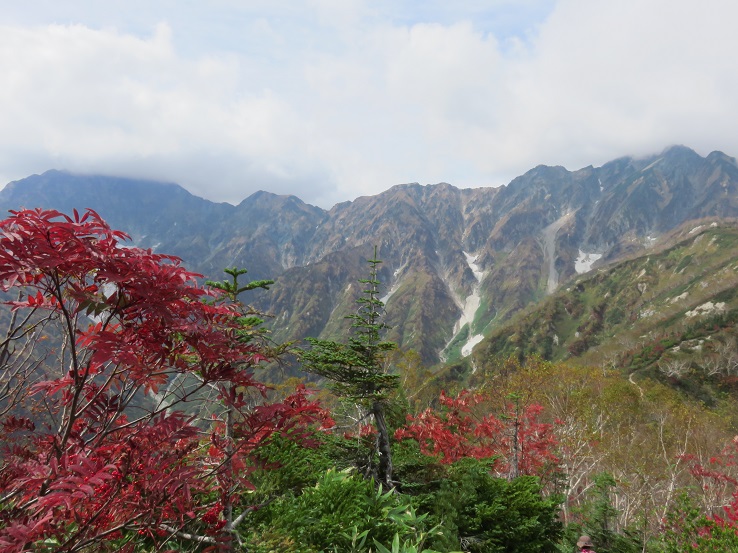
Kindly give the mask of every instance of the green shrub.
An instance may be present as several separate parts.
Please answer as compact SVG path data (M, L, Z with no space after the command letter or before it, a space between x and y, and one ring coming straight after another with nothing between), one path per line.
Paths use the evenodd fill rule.
M276 435L270 438L267 444L259 448L260 462L263 470L258 470L252 475L251 479L259 494L264 499L285 494L299 493L303 488L314 486L320 476L335 464L331 454L333 448L330 442L331 437L324 435L319 435L314 438L316 442L313 447L307 448L302 444L283 436Z
M538 479L533 477L520 477L510 481L492 476L486 462L469 459L464 459L449 467L446 477L439 485L437 490L417 496L418 512L428 512L431 523L438 524L443 530L441 534L429 540L429 546L442 551L461 549L474 553L546 553L555 551L562 528L557 518L559 497L542 497Z
M257 524L248 540L251 550L267 552L277 542L281 543L280 551L299 553L309 553L327 551L351 551L354 537L366 531L367 542L391 543L396 533L403 540L417 534L423 525L423 517L417 517L409 503L402 500L405 496L376 489L373 481L366 479L352 471L339 471L329 470L323 474L315 486L304 489L301 495L284 496L255 514L253 518Z

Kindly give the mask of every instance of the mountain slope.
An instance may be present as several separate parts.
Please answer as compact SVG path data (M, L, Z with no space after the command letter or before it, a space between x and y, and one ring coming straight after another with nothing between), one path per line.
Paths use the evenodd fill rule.
M562 167L538 166L503 187L460 190L448 184L395 186L381 194L338 204L328 211L306 204L294 196L278 196L264 192L255 193L237 206L217 204L192 196L177 185L51 172L10 183L0 194L0 208L53 207L65 211L93 207L114 226L130 233L135 244L182 257L190 268L218 280L224 266L246 266L252 279L275 278L273 290L253 297L254 304L274 315L271 324L277 339L299 339L307 335L330 337L346 332L344 316L352 311L360 290L356 284L375 245L379 246L389 335L404 348L417 350L427 365L468 356L477 343L529 305L545 298L589 265L587 254L605 263L643 250L686 221L709 216L738 217L738 167L734 159L716 151L704 158L679 145L644 159L622 158L601 166L569 171Z
M565 287L543 301L519 313L507 324L493 331L475 351L468 370L491 371L496 359L513 355L521 358L534 354L550 360L575 359L582 363L620 369L637 379L647 375L682 387L706 401L724 391L738 391L735 381L738 376L738 332L735 327L738 317L738 220L703 220L685 225L666 236L646 254L601 268L573 280Z

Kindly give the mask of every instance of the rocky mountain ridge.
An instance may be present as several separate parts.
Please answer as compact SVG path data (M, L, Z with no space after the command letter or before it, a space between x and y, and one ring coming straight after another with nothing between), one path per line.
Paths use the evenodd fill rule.
M601 264L648 248L661 236L689 220L707 217L738 217L738 166L733 158L717 151L703 157L680 145L643 159L621 158L601 166L570 171L562 167L538 166L500 188L459 189L447 183L422 186L415 183L395 186L380 194L342 203L324 211L293 197L257 192L236 206L214 203L195 197L176 185L94 176L79 176L53 171L11 183L0 193L0 208L51 207L67 212L92 207L114 226L130 233L136 245L180 256L190 268L212 278L220 278L222 268L235 265L248 268L252 279L275 278L273 290L253 299L258 306L274 315L271 323L276 340L334 336L346 331L345 315L349 314L360 291L355 281L364 275L374 245L378 244L387 321L392 328L387 337L405 348L417 350L428 365L469 355L477 342L526 306L551 294L566 280L597 263Z
M457 386L480 386L495 373L501 361L511 356L522 360L532 355L551 361L569 360L579 364L624 372L634 386L645 377L676 387L708 405L714 404L726 393L738 398L738 256L738 219L709 218L685 223L661 237L645 252L573 278L548 297L519 311L506 323L492 330L468 358L450 364L435 375L435 386L441 389Z

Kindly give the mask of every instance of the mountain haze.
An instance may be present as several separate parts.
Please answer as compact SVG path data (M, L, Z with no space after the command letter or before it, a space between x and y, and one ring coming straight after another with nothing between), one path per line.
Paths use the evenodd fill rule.
M351 313L360 290L356 280L366 275L366 260L378 245L387 323L392 326L387 338L419 352L427 364L470 355L472 347L532 302L541 301L597 258L600 265L648 251L658 240L686 222L707 217L738 218L738 167L734 159L718 151L703 157L686 147L675 146L649 158L621 158L601 166L570 171L562 167L538 166L500 188L460 189L445 183L435 185L403 184L376 196L359 198L325 210L309 205L294 197L257 192L236 206L214 203L195 197L177 185L108 177L73 175L55 170L11 183L0 193L0 208L51 207L67 212L91 207L100 213L112 226L129 232L135 244L182 257L189 268L220 280L224 266L246 266L252 279L274 278L274 288L253 300L274 316L271 323L276 339L295 339L310 336L330 337L346 332L345 315Z

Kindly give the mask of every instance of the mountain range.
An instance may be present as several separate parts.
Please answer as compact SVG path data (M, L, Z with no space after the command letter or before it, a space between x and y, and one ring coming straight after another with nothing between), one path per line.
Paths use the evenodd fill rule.
M570 171L562 167L538 166L500 188L460 189L445 183L422 186L417 183L398 185L380 194L341 203L328 210L306 204L297 197L257 192L235 206L198 198L176 184L91 175L77 175L55 170L9 183L0 193L0 210L46 207L68 212L92 207L114 227L128 232L134 245L182 257L187 267L212 279L221 279L223 267L246 267L252 279L274 278L272 290L254 295L250 302L271 315L270 324L275 340L293 340L308 336L335 337L345 333L361 288L357 280L367 275L367 260L378 245L389 339L418 352L426 365L458 362L481 368L494 352L528 351L561 357L582 355L602 344L605 335L634 325L633 309L649 310L632 298L617 304L620 316L599 306L609 297L624 298L645 286L638 299L657 288L676 316L675 292L702 266L702 279L732 266L738 240L732 219L738 217L738 166L735 159L717 151L703 157L685 146L673 146L656 155L641 158L623 157L600 166ZM657 285L637 275L642 271L683 276ZM689 293L682 299L707 303L710 285L701 294ZM595 280L607 274L624 285L624 291ZM726 246L708 260L703 245L717 243ZM735 283L730 277L720 281L724 297ZM579 305L566 294L580 294ZM681 273L675 268L690 255ZM650 255L654 265L643 265Z

